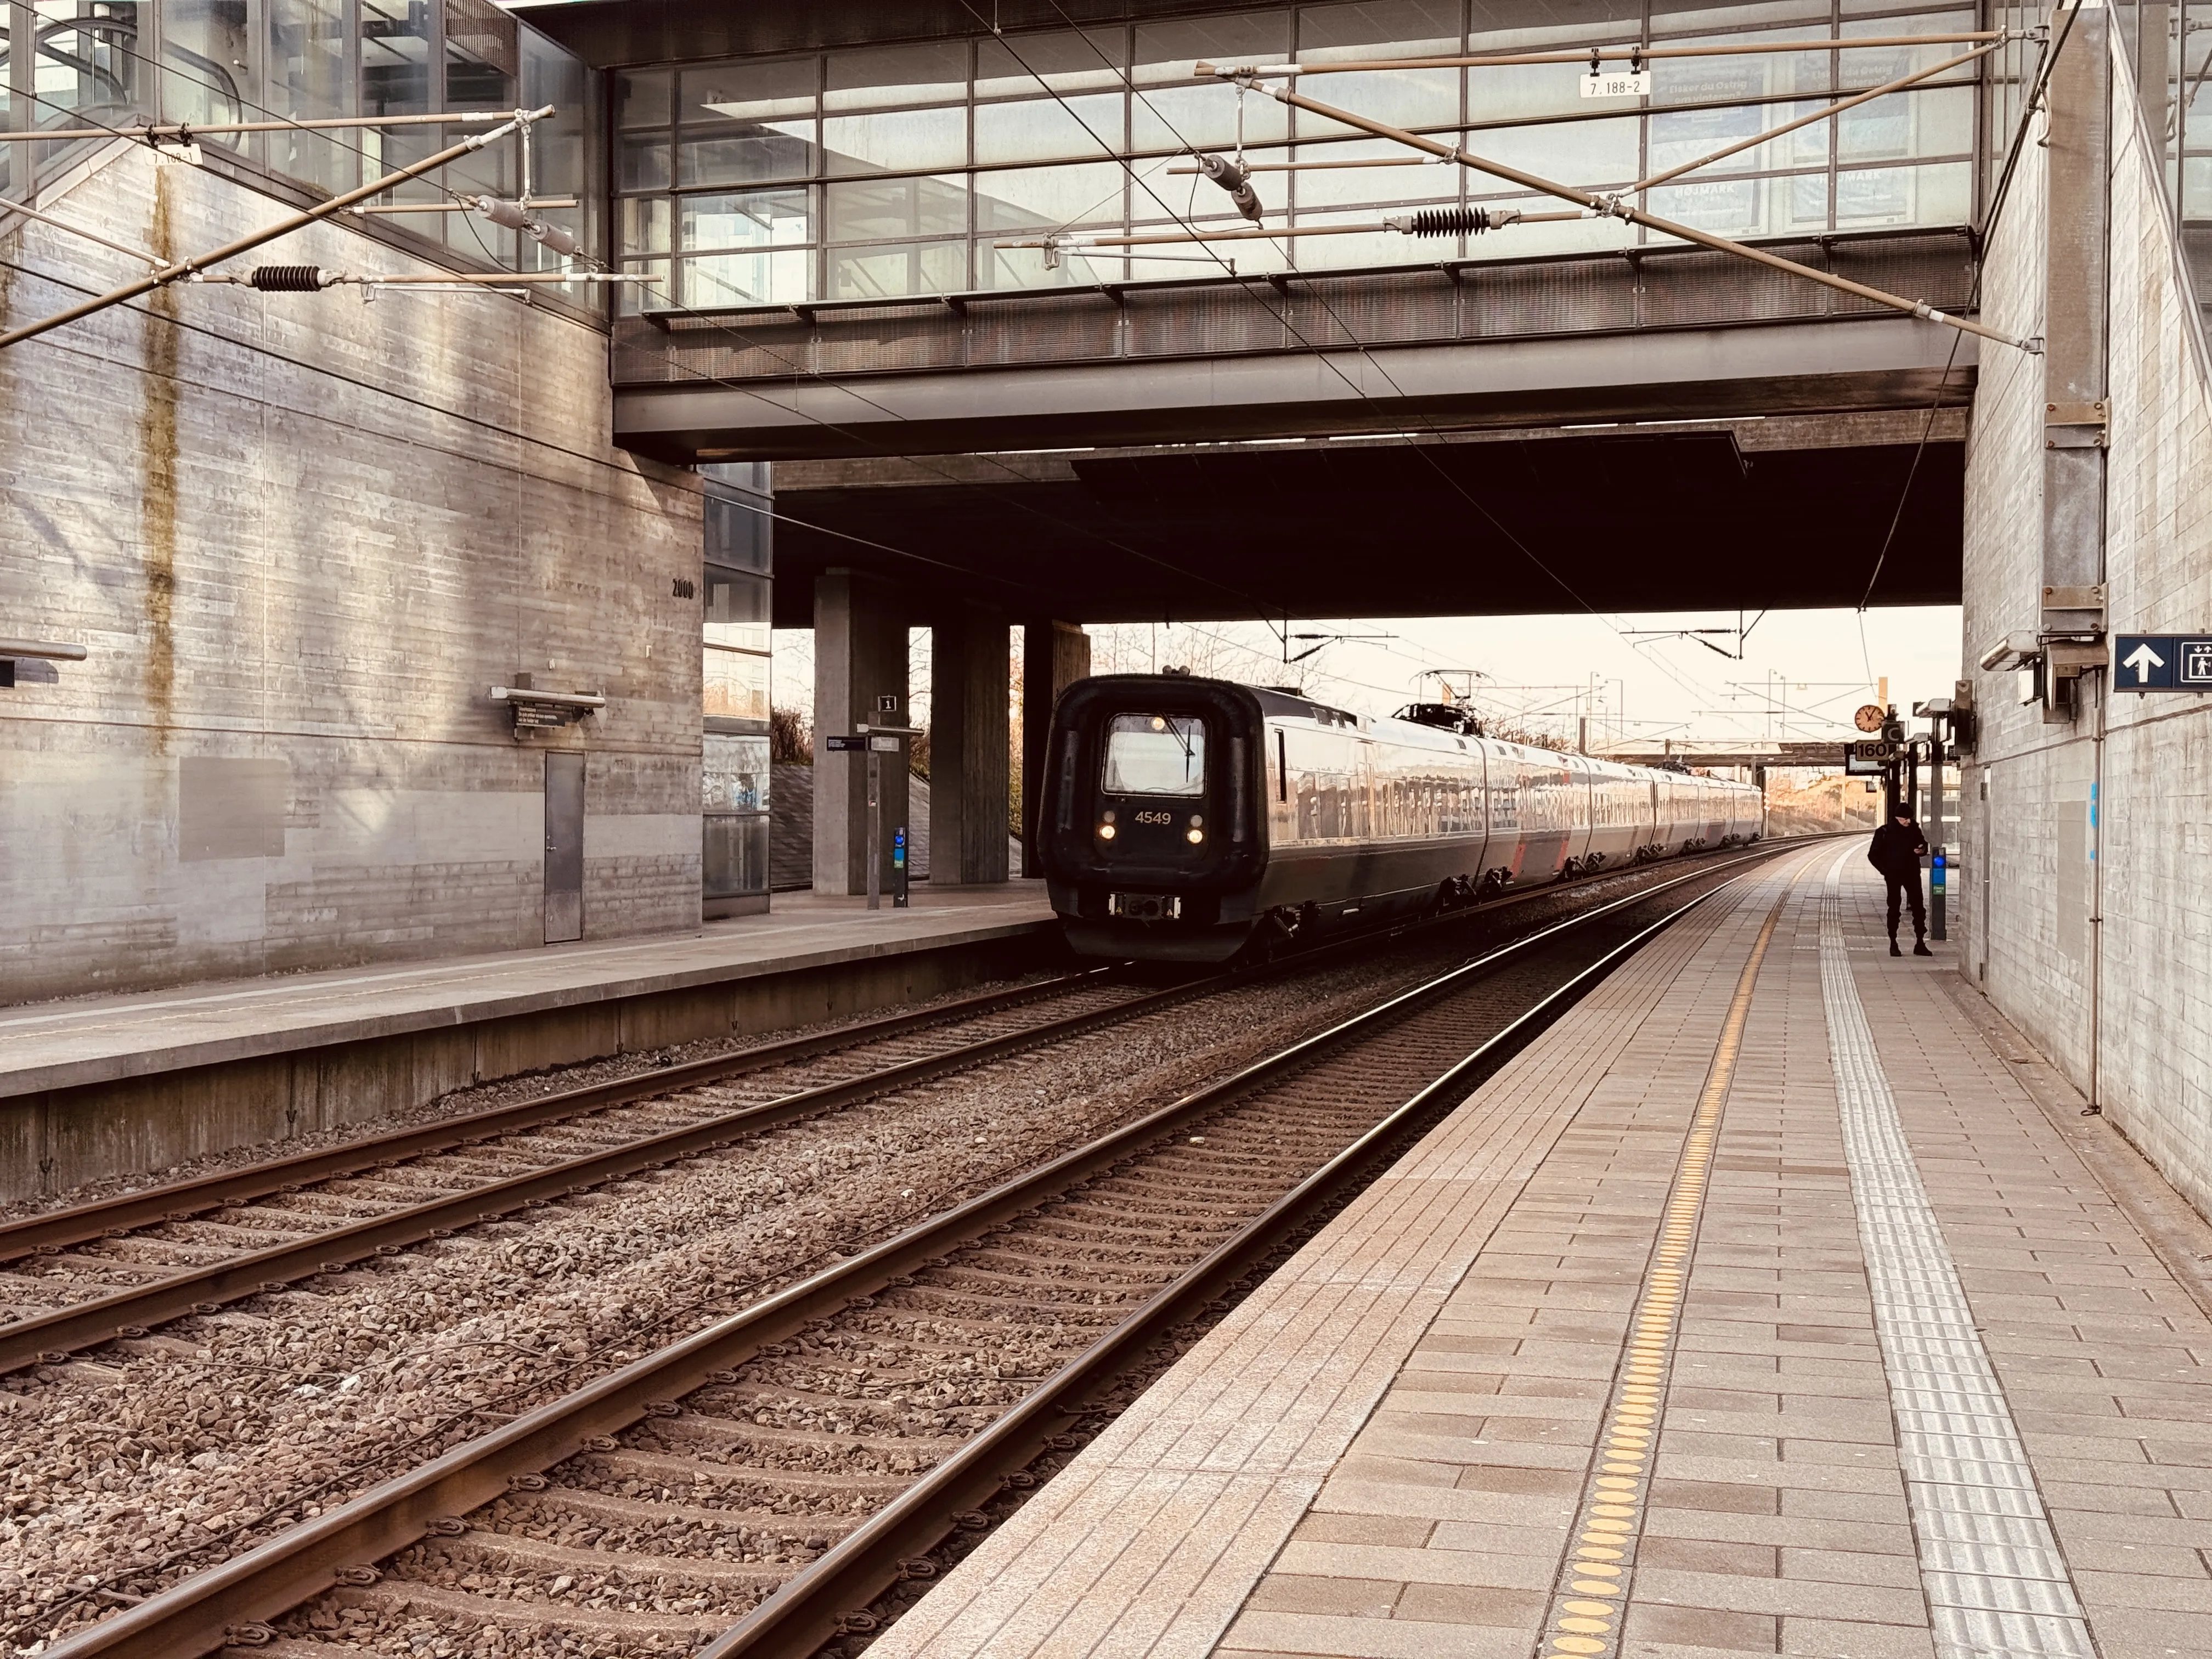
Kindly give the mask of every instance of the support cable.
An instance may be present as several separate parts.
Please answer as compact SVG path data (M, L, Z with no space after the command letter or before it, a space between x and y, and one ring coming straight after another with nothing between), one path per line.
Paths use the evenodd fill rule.
M471 136L458 143L362 186L331 198L214 250L167 265L77 306L0 335L1 349L180 280L193 277L206 268L252 250L480 149L555 112L551 105L533 112L517 111L497 128Z

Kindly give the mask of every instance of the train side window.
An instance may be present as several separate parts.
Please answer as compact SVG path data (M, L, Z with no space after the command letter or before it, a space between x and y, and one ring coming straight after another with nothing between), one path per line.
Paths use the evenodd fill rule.
M1286 803L1289 799L1289 772L1286 735L1283 728L1278 727L1275 733L1277 739L1277 799Z

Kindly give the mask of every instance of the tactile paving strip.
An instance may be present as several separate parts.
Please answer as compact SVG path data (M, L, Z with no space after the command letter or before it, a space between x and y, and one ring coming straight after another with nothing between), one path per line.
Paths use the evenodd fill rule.
M1822 989L1845 1152L1934 1636L1942 1659L2094 1659L2095 1650L2008 1403L1985 1350L1900 1122L1854 982L1840 920L1840 859L1825 883L1819 930Z
M1600 1659L1617 1654L1650 1486L1651 1448L1672 1367L1689 1270L1717 1147L1722 1116L1739 1054L1759 970L1783 913L1787 890L1765 921L1740 977L1706 1075L1662 1214L1659 1240L1647 1268L1578 1510L1577 1527L1560 1569L1537 1649L1540 1659Z

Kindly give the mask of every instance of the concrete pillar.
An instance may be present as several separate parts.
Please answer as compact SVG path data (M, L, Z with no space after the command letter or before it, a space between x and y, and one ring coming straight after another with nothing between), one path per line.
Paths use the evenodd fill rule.
M1007 880L1011 728L1008 625L1003 617L962 610L933 629L930 823L932 886L997 884Z
M1024 817L1025 827L1022 872L1024 877L1042 877L1043 872L1036 858L1035 829L1036 803L1042 787L1046 744L1053 705L1060 691L1091 672L1091 641L1079 625L1044 618L1024 623L1023 744Z
M2045 335L2041 631L2046 647L2049 722L2070 721L2083 705L2077 677L2103 662L2105 654L2104 531L2107 432L2107 343L2111 70L2105 9L2085 9L2072 21L2073 38L2055 63L2048 92Z
M865 754L828 751L827 737L854 732L859 725L908 725L908 610L898 590L862 574L833 568L817 579L814 611L815 701L814 891L829 896L866 893L867 828ZM882 824L879 863L886 905L891 888L891 850L895 829L908 823L908 777L903 742L899 754L884 756L881 768Z

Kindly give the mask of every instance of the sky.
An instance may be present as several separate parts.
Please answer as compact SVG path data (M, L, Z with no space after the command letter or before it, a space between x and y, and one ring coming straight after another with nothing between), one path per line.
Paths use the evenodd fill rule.
M1292 641L1291 653L1322 647L1302 664L1283 665L1283 646L1261 623L1094 626L1094 669L1142 672L1173 665L1255 684L1297 684L1312 695L1364 714L1386 714L1408 702L1438 700L1437 670L1445 670L1492 721L1573 738L1578 714L1589 715L1592 747L1614 740L1657 743L1660 739L1844 738L1855 708L1874 699L1876 679L1887 676L1891 701L1907 714L1915 701L1950 694L1961 670L1960 613L1956 606L1750 613L1740 643L1737 613L1293 622L1292 633L1390 637ZM805 710L811 707L811 635L803 629L776 632L775 704ZM927 635L918 631L912 647L913 714L927 721Z

